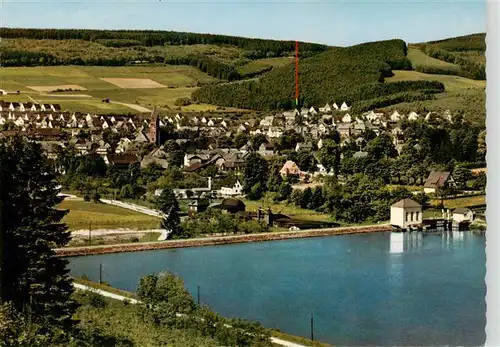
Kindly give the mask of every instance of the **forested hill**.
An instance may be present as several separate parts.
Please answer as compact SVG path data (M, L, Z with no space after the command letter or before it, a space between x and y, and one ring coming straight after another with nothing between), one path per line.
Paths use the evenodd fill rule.
M247 56L253 59L284 56L295 50L295 41L285 41L262 39L210 34L168 31L136 30L100 30L78 29L40 29L8 28L2 27L0 31L0 37L8 39L62 40L80 40L96 42L108 47L123 47L144 46L148 47L170 45L194 45L198 44L229 45L237 47L247 51ZM328 47L322 44L299 42L300 51L306 56L325 51Z
M444 91L443 83L430 81L408 81L393 83L384 83L384 78L392 76L392 70L412 70L412 65L407 56L407 47L404 41L397 39L385 41L367 43L344 48L334 48L312 57L300 60L299 77L301 104L305 106L316 106L333 102L340 103L346 100L349 104L363 100L366 107L381 107L400 102L429 98L431 93ZM293 107L294 73L293 64L275 69L261 77L259 81L253 81L205 86L193 93L193 98L203 102L220 105L263 110L287 108Z
M218 79L232 81L253 77L269 71L276 65L284 63L295 52L295 41L282 41L219 35L167 31L105 30L71 29L42 29L0 28L0 35L3 39L1 66L44 66L67 65L114 66L130 65L136 62L149 63L163 63L171 65L190 65ZM321 44L299 42L300 57L310 57L331 48ZM272 64L261 63L254 66L246 67L252 61L269 58L276 59Z

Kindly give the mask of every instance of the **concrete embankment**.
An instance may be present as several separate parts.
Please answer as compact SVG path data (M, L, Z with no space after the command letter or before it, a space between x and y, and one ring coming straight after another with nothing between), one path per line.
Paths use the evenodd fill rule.
M139 243L95 246L89 247L80 247L64 248L54 249L57 255L63 257L129 252L132 252L175 248L194 247L219 245L240 243L272 241L305 238L352 234L392 231L392 227L387 224L383 225L375 225L337 228L319 229L303 231L292 231L268 233L256 234L201 238L181 240L175 240L159 242Z

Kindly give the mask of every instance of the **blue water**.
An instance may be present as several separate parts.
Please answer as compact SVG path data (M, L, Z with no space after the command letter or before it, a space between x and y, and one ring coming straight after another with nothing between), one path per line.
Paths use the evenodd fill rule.
M257 320L267 327L272 327L296 335L310 337L310 315L314 315L314 333L315 339L339 345L433 345L479 346L485 342L485 237L469 232L444 232L432 235L375 233L220 246L101 255L70 258L71 274L77 276L85 275L94 281L99 279L99 264L103 264L103 280L117 288L134 291L140 277L168 269L181 276L195 299L199 285L201 301L225 316Z

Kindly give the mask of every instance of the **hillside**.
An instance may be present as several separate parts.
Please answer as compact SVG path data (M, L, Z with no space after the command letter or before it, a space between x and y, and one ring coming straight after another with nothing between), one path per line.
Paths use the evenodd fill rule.
M240 74L237 70L238 67L260 59L287 57L295 51L295 42L258 39L219 35L164 31L91 30L81 29L30 29L0 28L0 35L3 39L2 66L46 66L67 65L122 66L138 63L165 63L171 65L191 65L216 78L226 80L239 80L247 77L244 72ZM312 56L328 49L326 45L299 42L302 57Z
M429 99L434 92L441 92L445 89L442 83L433 81L404 81L392 83L384 83L385 78L393 76L392 70L407 70L412 68L410 60L406 57L407 51L405 42L400 39L361 44L345 48L334 48L309 58L302 59L300 64L299 73L301 104L307 106L312 105L316 106L330 102L340 103L344 101L351 103L363 100L373 100L374 106L382 105L387 100L380 100L395 94L399 95L397 102L401 102L407 97L412 100L416 99ZM272 70L263 76L257 81L204 86L193 93L193 99L203 102L219 105L263 110L289 108L293 106L294 84L294 66L290 64Z
M486 48L485 33L474 34L441 40L410 45L413 54L409 56L415 69L420 72L435 74L444 74L460 76L478 80L486 80L485 70L486 62L485 52Z
M155 31L129 31L15 29L0 28L2 38L2 67L13 66L0 69L0 88L9 91L21 91L21 100L58 103L65 109L93 112L143 112L155 105L165 109L204 111L227 107L240 109L267 110L286 109L294 106L294 42L244 38L231 36ZM353 107L352 112L361 112L372 109L389 108L415 109L424 111L428 109L449 109L484 123L485 109L483 104L485 83L485 34L476 34L435 41L406 45L402 39L368 43L342 48L309 43L300 43L300 83L301 105L318 107L327 102L346 102ZM6 95L4 100L19 99L17 95ZM112 103L102 103L108 97ZM185 102L191 97L193 103Z

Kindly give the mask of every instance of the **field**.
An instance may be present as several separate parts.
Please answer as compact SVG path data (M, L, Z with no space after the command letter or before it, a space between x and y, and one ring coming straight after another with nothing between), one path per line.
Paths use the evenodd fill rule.
M60 85L40 86L28 86L28 88L32 89L39 92L52 92L58 90L58 89L63 90L71 89L72 91L76 91L87 90L79 85L75 85L69 84L67 85Z
M197 89L196 84L216 81L217 80L190 66L154 66L114 67L82 66L58 66L56 67L34 67L0 68L0 88L9 92L20 91L20 95L6 95L1 98L6 101L19 101L53 103L59 103L64 110L88 112L114 112L119 113L138 112L133 108L119 103L137 104L149 109L154 106L174 108L176 99L189 97L193 91ZM78 91L59 93L50 93L50 90L63 89L79 89L86 91L82 94L91 96L86 98ZM215 109L214 105L194 105L199 110ZM101 101L108 97L111 102L106 104ZM146 80L151 82L144 84Z
M150 79L132 78L100 78L104 81L112 84L120 88L125 89L133 89L164 88L167 87Z
M462 207L466 207L478 205L486 204L486 195L477 195L479 196L462 197L450 199L445 199L444 204L445 208L452 209ZM441 203L439 199L434 199L430 201L432 205L437 206Z
M250 62L244 65L237 67L237 71L241 74L245 74L256 73L261 71L270 67L278 67L293 63L293 57L280 57L278 58L267 58L250 61Z
M443 83L447 92L453 92L471 88L482 89L486 88L486 81L474 80L462 77L451 75L444 75L432 74L432 75L415 71L406 71L398 70L393 72L394 76L386 79L387 82L411 81L424 80L434 80Z
M87 230L90 226L93 230L98 229L118 229L122 228L142 230L158 228L159 224L159 219L154 217L118 207L110 205L99 203L86 202L82 200L65 199L62 203L57 206L61 209L68 209L71 211L63 218L63 222L67 224L70 230Z
M417 68L419 66L426 66L438 68L454 69L459 70L460 68L458 65L450 63L437 59L431 57L427 55L419 49L415 48L408 48L408 57L412 63L413 68Z

